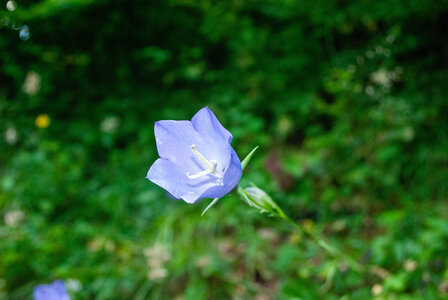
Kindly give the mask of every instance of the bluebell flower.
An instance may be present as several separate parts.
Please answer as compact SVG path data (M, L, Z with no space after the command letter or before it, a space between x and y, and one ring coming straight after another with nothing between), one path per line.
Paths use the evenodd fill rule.
M50 284L46 285L45 284L36 286L33 291L33 299L36 300L70 300L70 298L64 283L62 280L56 280Z
M155 135L157 147L160 158L156 160L149 170L146 178L163 188L178 199L182 199L188 203L193 203L202 198L219 198L230 192L240 180L242 173L241 163L235 151L231 146L232 136L220 123L212 112L207 107L202 109L189 121L176 121L168 120L155 122Z

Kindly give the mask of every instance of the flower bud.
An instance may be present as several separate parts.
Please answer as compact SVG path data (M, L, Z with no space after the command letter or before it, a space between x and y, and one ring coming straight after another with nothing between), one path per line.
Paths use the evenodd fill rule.
M258 203L272 203L272 198L263 190L257 187L249 187L245 189L246 192L249 197Z
M239 188L238 192L249 205L254 207L258 209L263 213L268 213L278 217L284 218L285 216L283 212L267 193L263 190L255 186L254 186L243 189Z

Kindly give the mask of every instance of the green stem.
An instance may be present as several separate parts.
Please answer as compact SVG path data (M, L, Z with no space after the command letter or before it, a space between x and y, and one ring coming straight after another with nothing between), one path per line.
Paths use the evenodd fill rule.
M279 213L278 217L279 217L292 225L297 230L305 235L314 241L318 245L328 253L334 257L346 262L350 269L362 274L369 273L379 277L379 278L384 279L390 276L390 274L387 270L377 266L371 265L363 265L359 263L354 259L350 256L341 251L339 248L335 247L329 243L312 231L298 224L291 219L283 213L277 205L276 209Z
M366 268L351 257L329 243L322 238L318 236L312 231L298 224L288 217L283 213L283 216L279 216L292 225L299 231L311 239L324 250L328 253L334 257L338 258L346 262L349 267L353 270L359 273L363 273L366 272Z
M237 192L247 204L258 209L262 212L265 212L282 219L292 225L295 229L315 242L320 247L333 257L337 258L341 261L344 261L348 266L352 270L359 273L371 273L383 278L388 276L388 271L374 266L366 266L361 264L338 248L332 245L321 237L319 234L297 223L287 216L277 204L266 194L266 196L259 199L254 199L257 197L252 197L247 193L245 189L238 185Z

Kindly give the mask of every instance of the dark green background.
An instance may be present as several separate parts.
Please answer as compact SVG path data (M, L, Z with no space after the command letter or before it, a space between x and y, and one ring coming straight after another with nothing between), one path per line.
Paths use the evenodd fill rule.
M0 14L0 299L30 299L33 286L60 278L69 281L73 299L441 299L448 296L448 42L448 1L425 0L213 1L73 0L17 1L17 10L9 12L2 0ZM244 173L243 186L253 182L268 192L291 218L315 230L363 264L373 264L389 271L389 277L363 276L349 270L282 222L259 213L235 196L225 197L203 217L199 216L210 200L191 205L171 199L167 193L143 177L157 156L152 122L163 119L189 119L203 106L209 106L234 137L233 145L241 159L256 145L261 146ZM39 89L30 94L23 85L29 76L40 79ZM44 113L52 120L48 128L36 128L35 118ZM30 27L30 39L22 41L16 28L24 23ZM155 277L154 259L163 272ZM11 211L20 217L11 222Z

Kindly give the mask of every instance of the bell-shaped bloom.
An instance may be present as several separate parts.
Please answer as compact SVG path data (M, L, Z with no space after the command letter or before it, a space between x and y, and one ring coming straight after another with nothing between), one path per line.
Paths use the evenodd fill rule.
M70 300L70 298L64 283L62 280L56 280L50 284L44 285L46 284L36 286L33 291L33 299L36 300Z
M241 163L235 151L231 146L232 136L220 123L211 111L206 107L198 112L190 121L176 121L168 120L155 122L155 135L157 147L160 158L156 160L149 170L146 178L165 189L176 198L182 199L188 203L192 203L202 198L219 198L230 192L240 180L242 173Z

